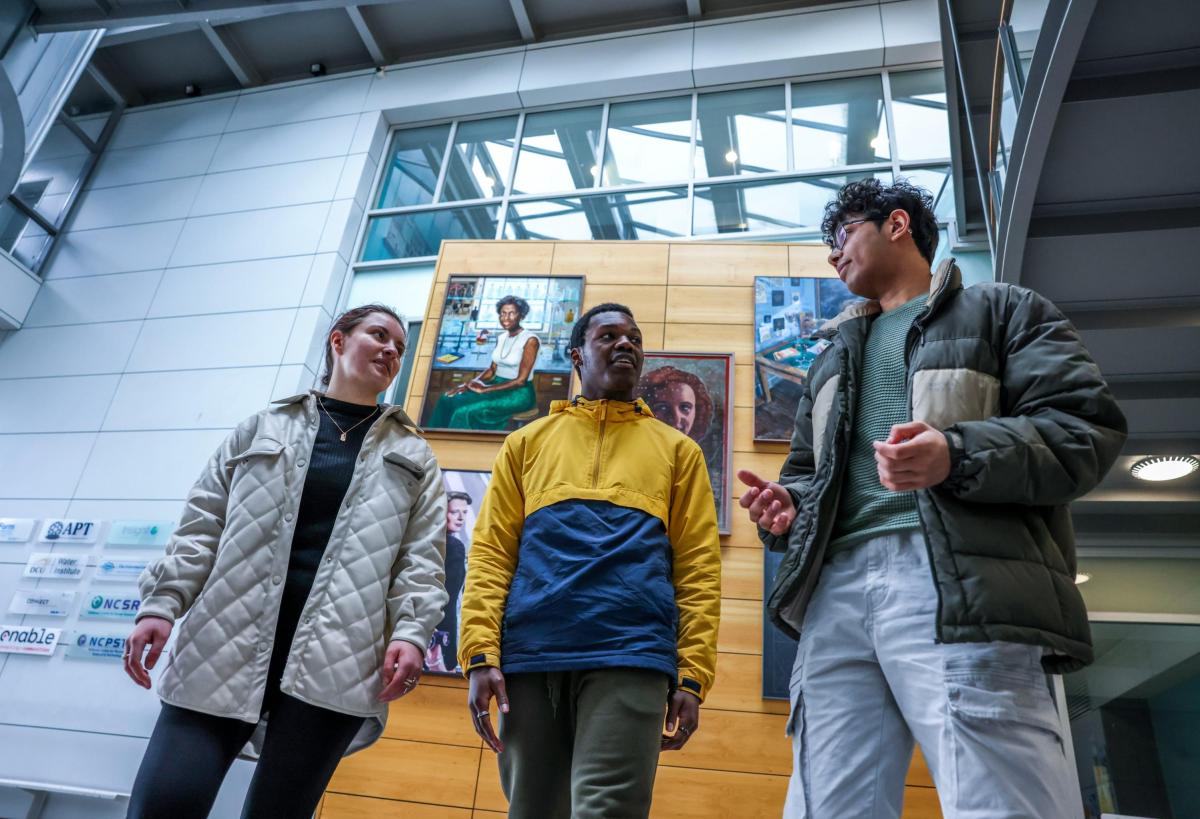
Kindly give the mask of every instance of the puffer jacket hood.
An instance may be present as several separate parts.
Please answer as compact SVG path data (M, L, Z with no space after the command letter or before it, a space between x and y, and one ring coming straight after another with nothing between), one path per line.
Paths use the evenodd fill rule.
M165 556L151 564L140 577L142 601L138 617L157 616L178 623L175 646L158 688L164 702L217 716L258 723L299 504L319 423L315 392L284 399L240 423L209 461L187 498L179 527L167 545ZM369 719L348 752L367 746L382 733L388 705L375 701L381 687L379 670L388 641L405 640L424 650L448 597L444 587L445 495L441 475L429 445L417 434L417 427L399 407L389 405L369 429L294 637L280 685L281 692L310 704ZM250 757L256 755L261 729L251 741Z

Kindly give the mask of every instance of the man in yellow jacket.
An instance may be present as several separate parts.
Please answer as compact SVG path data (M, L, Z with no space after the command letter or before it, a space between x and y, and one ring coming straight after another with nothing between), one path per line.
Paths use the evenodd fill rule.
M588 310L573 327L570 355L581 380L582 398L555 402L549 415L509 435L499 454L474 532L461 608L460 664L471 681L468 705L477 732L499 756L501 782L514 819L540 819L648 816L659 751L681 749L698 727L699 706L714 680L720 601L720 550L714 502L703 455L696 442L654 417L645 403L633 397L643 364L642 336L629 308L608 302ZM492 729L492 699L498 706L499 735Z

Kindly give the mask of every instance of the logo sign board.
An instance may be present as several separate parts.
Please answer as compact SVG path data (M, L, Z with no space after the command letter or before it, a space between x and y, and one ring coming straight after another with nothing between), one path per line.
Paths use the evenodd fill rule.
M63 555L48 553L32 553L29 558L23 572L23 577L33 578L76 579L81 577L87 564L87 557L83 555Z
M64 617L69 616L76 594L73 590L69 592L41 590L28 590L18 589L11 601L9 608L9 614L34 615L53 617Z
M65 641L67 657L82 659L111 660L119 661L123 659L124 650L126 639L124 635L75 631L69 640Z
M99 560L94 577L94 581L121 581L126 582L137 579L145 568L150 564L151 560L128 557L110 557Z
M0 518L0 542L15 543L26 543L32 534L36 521L32 519Z
M0 653L12 653L45 656L53 655L62 629L37 626L0 625Z
M100 521L93 520L52 519L44 521L39 540L46 542L69 544L86 544L95 543L98 537L100 526Z
M97 619L132 619L136 617L140 604L140 597L133 595L116 595L96 594L86 598L80 612L82 617Z
M115 520L111 526L106 541L107 545L126 546L153 547L164 546L167 542L175 527L174 521L159 521Z

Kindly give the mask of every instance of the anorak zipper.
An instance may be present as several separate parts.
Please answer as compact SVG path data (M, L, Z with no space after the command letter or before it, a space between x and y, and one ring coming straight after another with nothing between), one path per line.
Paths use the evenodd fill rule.
M598 479L601 461L602 447L606 429L608 404L606 401L601 403L600 408L600 428L597 440L592 481L592 488L595 489L598 484Z

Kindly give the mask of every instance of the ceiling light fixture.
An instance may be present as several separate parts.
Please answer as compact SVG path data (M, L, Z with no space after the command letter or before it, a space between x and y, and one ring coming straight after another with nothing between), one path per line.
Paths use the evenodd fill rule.
M1087 582L1092 578L1091 574L1084 572L1078 572L1076 576L1074 581L1076 585L1081 585Z
M193 83L190 83L185 86L184 92L186 97L195 97L201 95L201 90L199 86Z
M731 164L736 163L738 159L738 154L733 150L729 150L724 156L726 161Z
M1130 471L1133 477L1142 480L1156 482L1175 480L1189 475L1200 469L1200 459L1187 455L1169 455L1143 458L1132 465Z
M310 63L309 71L312 76L321 76L326 74L326 66L322 63L318 62Z

